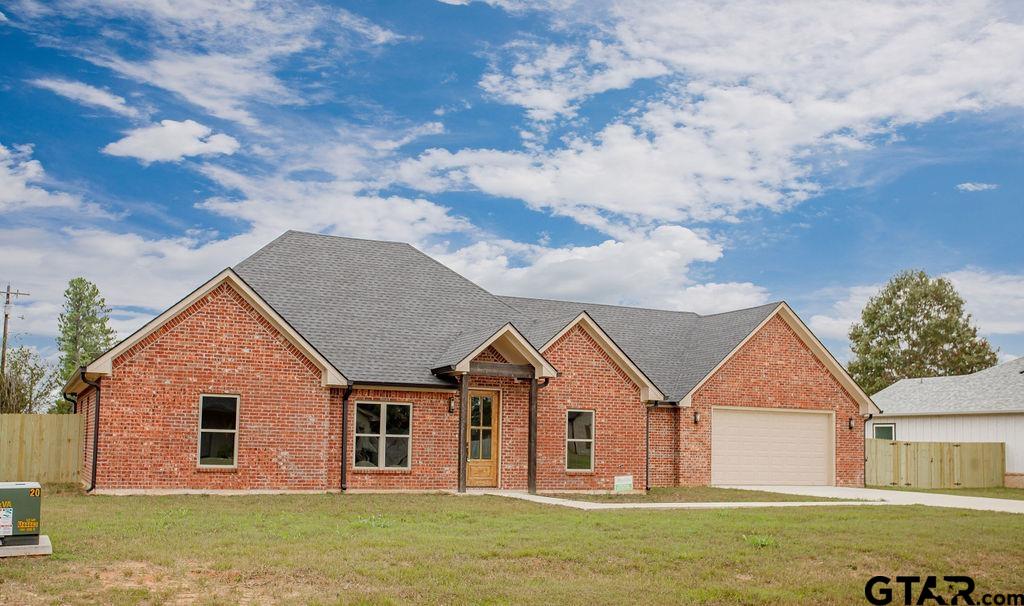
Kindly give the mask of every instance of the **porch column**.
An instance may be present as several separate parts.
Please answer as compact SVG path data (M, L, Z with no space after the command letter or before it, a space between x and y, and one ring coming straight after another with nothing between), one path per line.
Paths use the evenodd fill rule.
M528 454L528 490L530 494L536 494L537 447L537 407L538 385L537 379L534 377L530 379L529 397Z
M466 492L466 469L467 465L466 438L466 433L469 384L469 374L465 373L460 376L459 407L458 454L458 492L462 493Z

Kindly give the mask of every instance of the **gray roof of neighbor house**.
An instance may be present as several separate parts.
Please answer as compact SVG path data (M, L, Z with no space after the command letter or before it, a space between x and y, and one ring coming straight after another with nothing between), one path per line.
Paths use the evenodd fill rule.
M911 379L903 379L875 394L872 398L883 411L884 415L935 415L1014 412L1024 412L1024 358L1020 358L972 374L966 375Z
M337 237L289 231L237 265L234 270L332 364L354 382L425 385L451 385L447 380L430 372L444 363L454 363L458 354L468 352L509 321L538 349L585 310L670 401L678 401L778 307L778 303L713 315L514 297L495 296L407 244Z

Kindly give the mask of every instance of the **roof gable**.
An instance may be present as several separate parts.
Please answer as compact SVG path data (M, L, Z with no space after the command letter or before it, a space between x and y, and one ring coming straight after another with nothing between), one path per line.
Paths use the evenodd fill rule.
M230 285L251 306L259 313L299 351L321 370L321 383L325 386L346 386L349 380L299 333L270 305L230 268L219 273L168 309L91 362L85 368L85 375L92 379L112 374L114 360L151 335L191 306L224 284ZM70 379L64 391L68 393L77 393L86 386L78 373Z
M513 363L521 363L533 366L535 378L555 377L558 373L557 369L530 343L514 325L508 322L495 331L480 332L474 331L458 335L449 346L439 363L432 371L436 372L444 369L458 374L469 373L471 361L491 346L506 359Z
M796 335L817 358L858 404L862 414L876 414L882 412L879 408L824 346L788 305L783 301L756 327L746 336L701 379L687 393L680 401L681 405L687 406L691 405L693 395L753 337L771 318L778 317L786 322Z
M617 366L623 370L626 374L640 389L640 399L644 401L664 400L666 396L654 383L629 357L585 310L553 336L540 348L542 352L547 350L551 347L563 336L578 325L598 344Z

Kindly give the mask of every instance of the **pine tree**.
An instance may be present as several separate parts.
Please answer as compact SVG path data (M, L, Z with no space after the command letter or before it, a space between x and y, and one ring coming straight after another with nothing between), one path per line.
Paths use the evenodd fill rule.
M978 336L977 327L972 324L970 314L965 313L965 303L950 281L943 278L932 279L924 271L904 271L894 276L878 294L870 299L862 312L861 321L851 327L849 334L854 357L848 365L849 373L867 393L874 394L900 379L969 374L994 365L998 359L996 353L986 339Z
M108 325L110 310L96 285L82 277L78 277L71 279L64 294L65 299L64 308L58 319L58 330L57 345L61 353L58 370L63 385L82 366L87 364L111 347L115 341L115 333ZM67 407L66 402L58 401L56 407L58 411L65 411Z

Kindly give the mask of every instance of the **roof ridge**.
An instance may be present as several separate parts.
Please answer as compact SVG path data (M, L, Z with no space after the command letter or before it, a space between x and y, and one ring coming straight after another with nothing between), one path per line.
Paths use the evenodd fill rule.
M502 299L515 299L561 303L566 303L585 306L589 305L607 307L678 314L685 314L695 316L701 318L705 318L766 307L774 307L779 305L785 303L785 300L780 300L747 307L734 309L708 314L700 314L696 312L684 310L676 310L627 305L622 305L592 302L576 301L561 299L533 297L525 297L510 295L495 295Z
M289 229L277 238L279 239L289 234L295 234L325 238L355 241L370 242L400 245L415 248L410 243L396 240L387 240L372 238L364 238L349 236L344 236L340 235Z

